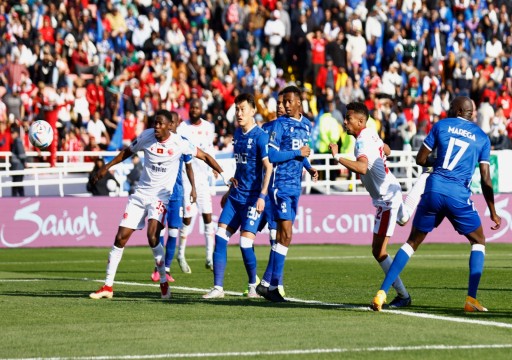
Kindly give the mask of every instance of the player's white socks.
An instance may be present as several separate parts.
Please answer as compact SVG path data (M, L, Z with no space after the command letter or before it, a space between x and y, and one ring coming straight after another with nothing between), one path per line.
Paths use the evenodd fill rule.
M208 260L212 260L213 256L214 247L215 235L215 231L214 224L215 223L211 222L207 224L204 224L205 239L206 247L206 259Z
M189 229L189 225L182 224L182 226L180 230L180 241L178 251L178 259L183 258L185 258L185 252L187 240L188 233Z
M272 246L276 241L277 235L277 231L276 229L272 229L269 231L269 235L271 244Z
M398 276L392 285L393 287L401 298L407 298L410 296L409 295L403 283L400 278ZM391 265L393 262L392 258L388 255L385 260L379 263L385 274L387 274Z
M165 265L164 258L165 254L163 245L159 243L156 247L152 248L153 255L155 260L155 264L160 275L160 283L164 283L168 280L166 280Z
M404 202L407 210L411 216L416 209L419 202L424 191L427 179L430 174L428 173L422 173L417 180L411 189L408 193L406 198Z
M106 274L105 285L112 287L113 285L118 266L122 258L124 248L119 248L113 245L109 254L109 258L106 270Z

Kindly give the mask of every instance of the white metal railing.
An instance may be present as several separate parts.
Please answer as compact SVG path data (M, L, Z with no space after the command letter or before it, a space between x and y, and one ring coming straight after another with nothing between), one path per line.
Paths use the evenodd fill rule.
M55 168L50 168L45 158L50 156L50 153L45 151L41 152L32 151L27 153L28 160L25 170L14 171L10 170L10 152L0 152L0 198L4 189L16 186L34 187L35 196L39 196L41 186L58 186L58 192L60 196L65 196L64 184L84 184L88 183L88 177L93 168L93 163L84 161L85 159L99 156L106 157L114 157L118 152L99 151L91 152L84 151L80 152L58 151L57 156L58 161ZM326 194L347 192L356 193L367 193L360 181L354 173L348 176L345 168L333 162L331 154L313 154L309 159L312 164L319 172L320 178L317 182L313 182L309 174L304 172L302 185L307 195L313 191ZM415 164L415 152L405 151L393 151L387 162L388 166L402 184L405 191L410 189L415 179L421 172L421 168ZM219 161L229 177L235 169L233 158L228 159L223 156ZM121 174L126 174L132 166L131 162L126 162L113 167ZM216 193L223 193L227 188L218 180L214 185ZM21 182L13 182L10 177L14 175L24 175L25 179ZM330 180L331 172L337 175ZM143 152L138 154L143 158Z

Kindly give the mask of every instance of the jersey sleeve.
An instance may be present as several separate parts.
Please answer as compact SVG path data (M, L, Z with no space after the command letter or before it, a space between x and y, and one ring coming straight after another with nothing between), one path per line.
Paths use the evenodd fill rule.
M187 139L182 137L181 139L182 143L183 154L186 156L196 157L198 152L198 148L194 145L188 140Z
M191 163L193 156L187 154L183 154L182 157L183 161L188 164Z
M132 153L136 153L141 150L142 150L148 138L148 136L151 136L151 134L154 134L154 129L148 129L144 131L130 144L129 148Z
M277 150L280 150L280 145L283 133L283 129L282 124L278 121L280 120L274 120L274 124L269 129L269 146Z
M423 145L425 145L431 152L436 146L436 142L437 136L436 136L439 131L439 126L439 122L435 124L431 130L424 140Z
M258 137L257 140L257 144L258 152L260 155L262 160L263 159L268 157L268 141L269 137L266 133L262 132Z

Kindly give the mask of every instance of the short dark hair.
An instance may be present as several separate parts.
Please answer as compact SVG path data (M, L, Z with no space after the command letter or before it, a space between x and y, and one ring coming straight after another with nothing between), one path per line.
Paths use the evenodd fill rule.
M245 101L253 108L256 108L256 104L255 99L253 95L249 93L241 93L235 97L234 103L237 104L239 104Z
M352 102L347 105L347 111L351 110L357 113L361 114L365 116L366 120L368 120L369 116L369 111L367 107L364 103L360 102Z
M282 93L283 95L287 93L293 93L297 95L299 98L301 95L301 91L297 86L293 85L290 85L281 90L280 94Z
M155 115L155 119L158 116L162 116L167 119L168 122L172 121L172 113L170 111L163 109L159 110L158 110Z
M175 111L170 111L171 121L174 118L178 123L180 119L180 118L179 114Z

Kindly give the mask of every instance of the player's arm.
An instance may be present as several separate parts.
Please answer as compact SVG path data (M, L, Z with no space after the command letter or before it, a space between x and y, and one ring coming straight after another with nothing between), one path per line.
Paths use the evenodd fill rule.
M385 156L389 156L391 153L391 149L390 149L389 145L388 145L384 143L383 149L384 153Z
M94 184L99 180L104 177L109 170L110 168L119 163L122 162L133 155L133 153L130 149L130 147L127 147L118 153L111 162L101 167L95 174L92 180L93 185Z
M297 157L308 157L311 151L308 145L303 146L298 150L281 151L275 147L271 144L269 144L269 159L271 163L280 163L288 161Z
M312 178L315 183L318 179L318 171L314 168L311 165L308 159L309 158L304 157L303 162L303 166L308 172Z
M486 202L488 208L490 212L490 218L496 225L491 227L492 230L496 230L500 228L501 218L497 214L495 209L494 200L494 194L492 182L490 174L490 167L489 163L485 162L480 162L479 166L481 178L481 185L482 193Z
M197 198L197 194L195 184L194 172L193 171L192 164L189 160L189 162L185 162L185 166L187 177L191 185L190 199L191 203L195 203Z
M366 175L368 168L368 160L365 156L361 156L355 160L351 160L338 153L338 144L331 143L329 146L331 151L332 156L342 165L351 171L357 173L361 175Z
M433 151L423 144L417 154L416 160L416 164L425 167L430 167L434 166L435 160L432 156L429 156L431 153Z
M236 179L232 178L230 179L226 179L223 174L223 170L221 167L213 157L209 154L205 152L198 148L197 149L197 153L195 157L203 161L220 175L226 185L229 186L231 181L236 188L237 183Z
M265 205L265 199L268 194L268 188L270 181L271 175L273 170L273 166L271 162L269 161L268 157L266 157L262 159L262 163L265 174L262 183L261 191L258 199L256 205L256 211L260 213L263 212Z

